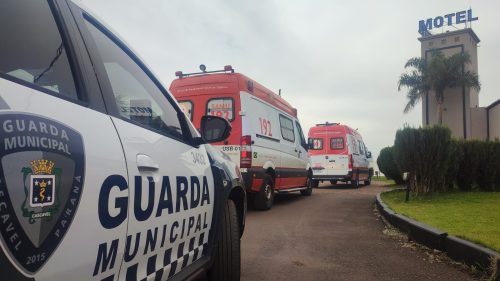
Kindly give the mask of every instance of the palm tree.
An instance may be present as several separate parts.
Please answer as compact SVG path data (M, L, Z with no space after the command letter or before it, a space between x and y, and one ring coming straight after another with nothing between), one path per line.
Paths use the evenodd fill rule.
M478 91L480 90L480 82L477 74L471 71L465 70L465 65L470 63L470 57L467 52L455 54L446 58L442 52L437 50L432 52L429 61L418 57L409 59L405 65L405 68L414 68L408 73L403 73L399 79L398 88L399 92L403 86L409 89L407 94L408 102L404 110L405 113L409 112L422 98L423 96L428 94L430 90L434 90L436 101L438 105L438 124L442 125L442 117L444 97L444 91L448 88L453 88L459 86L473 88Z

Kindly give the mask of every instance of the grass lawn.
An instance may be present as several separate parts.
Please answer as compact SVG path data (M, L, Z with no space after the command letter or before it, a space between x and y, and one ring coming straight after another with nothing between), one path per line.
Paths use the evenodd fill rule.
M397 212L447 232L451 235L457 236L486 246L500 252L500 192L456 192L436 194L415 198L410 198L410 202L404 203L405 191L396 190L388 192L381 195L384 202L390 206L390 208Z
M395 185L395 184L394 180L390 179L388 179L384 176L373 176L372 179L372 181L374 181L382 182L386 185Z

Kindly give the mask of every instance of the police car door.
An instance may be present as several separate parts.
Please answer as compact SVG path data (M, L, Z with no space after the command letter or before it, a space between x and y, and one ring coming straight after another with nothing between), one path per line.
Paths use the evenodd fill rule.
M164 95L158 83L151 74L125 46L89 16L85 16L84 23L89 36L96 47L93 56L102 60L103 64L95 65L101 84L108 97L112 102L108 107L117 110L113 120L124 148L128 171L128 180L130 194L128 208L128 231L124 259L121 269L120 279L133 280L167 279L201 257L207 242L212 219L213 205L213 179L206 151L203 146L196 148L183 141L190 132L183 129L181 118L184 114L168 94Z
M108 260L105 275L101 275L101 268L96 268L96 255L100 246L115 240L124 240L126 235L126 224L119 225L111 230L102 226L100 220L101 200L106 194L101 187L111 175L123 177L127 175L123 152L118 136L110 118L105 112L104 103L94 75L84 76L93 72L88 56L77 51L82 50L83 44L79 34L71 33L76 27L65 4L42 1L19 0L15 1L2 1L0 5L0 33L2 37L0 47L0 262L0 280L89 280L118 275L119 265ZM109 256L117 260L122 260L124 247L115 247ZM112 190L115 196L127 197L127 191Z

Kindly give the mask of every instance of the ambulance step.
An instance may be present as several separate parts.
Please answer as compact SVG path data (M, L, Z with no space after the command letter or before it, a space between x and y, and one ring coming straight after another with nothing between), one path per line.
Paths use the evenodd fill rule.
M282 190L277 190L276 193L287 193L299 191L307 189L307 186L303 186L305 187L294 188Z

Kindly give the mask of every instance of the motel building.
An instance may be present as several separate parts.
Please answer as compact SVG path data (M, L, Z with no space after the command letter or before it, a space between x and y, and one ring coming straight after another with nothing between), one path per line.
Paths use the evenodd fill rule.
M445 90L443 106L443 124L450 128L454 137L466 139L491 140L500 139L500 99L485 107L479 107L479 93L471 88L457 87ZM477 73L481 80L481 76L478 70L478 44L480 40L472 28L472 22L479 20L473 14L473 9L462 11L420 21L419 28L421 47L421 58L428 58L432 50L440 50L446 57L461 52L469 52L471 63L465 66L467 70ZM438 123L438 106L432 90L422 101L422 125L433 125Z

